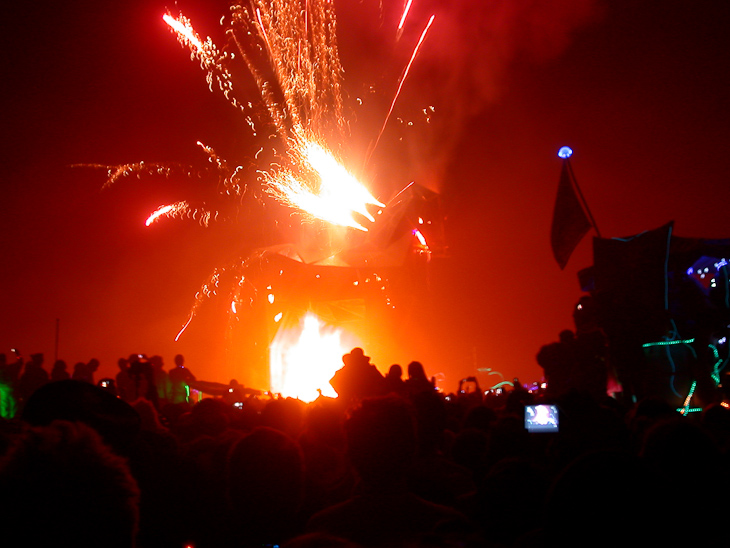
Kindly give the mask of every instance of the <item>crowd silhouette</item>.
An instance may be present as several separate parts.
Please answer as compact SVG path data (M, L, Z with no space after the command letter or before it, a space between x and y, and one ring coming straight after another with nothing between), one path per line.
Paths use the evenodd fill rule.
M0 517L4 524L4 546L235 547L510 547L537 548L555 546L727 546L730 540L724 521L730 427L730 410L717 403L686 417L662 400L649 398L630 404L556 377L557 389L529 391L518 384L501 394L483 392L474 378L464 379L452 393L438 392L419 361L409 363L405 380L397 363L384 377L360 348L353 348L330 383L340 396L310 402L261 395L234 382L219 396L193 401L188 392L197 381L180 354L174 358L175 367L166 373L162 357L134 354L119 360L117 377L95 380L98 360L75 364L72 375L60 359L47 374L41 353L28 359L0 357ZM530 433L525 428L525 406L549 403L559 409L559 429L548 433ZM563 347L540 359L548 364ZM565 334L564 344L573 346L576 336Z

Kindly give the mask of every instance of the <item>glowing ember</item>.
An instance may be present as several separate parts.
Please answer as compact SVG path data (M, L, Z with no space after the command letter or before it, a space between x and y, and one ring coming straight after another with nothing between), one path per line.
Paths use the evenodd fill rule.
M161 206L150 215L145 222L146 226L149 226L162 218L178 218L187 217L197 221L203 226L207 227L215 214L210 211L199 209L192 209L186 201L180 201L172 204Z
M318 389L324 396L337 397L336 393L329 383L335 372L342 367L342 356L359 343L353 340L348 344L342 343L342 338L345 334L341 330L326 326L312 313L307 313L301 321L301 325L290 329L281 328L270 347L270 370L272 391L287 397L294 397L306 402L314 401L319 395Z
M148 226L157 221L161 217L172 217L184 212L187 211L188 205L185 201L172 204L161 206L148 217L145 223Z
M169 14L164 14L163 19L168 25L192 45L199 50L203 50L203 44L194 31L188 20L182 17L176 19Z

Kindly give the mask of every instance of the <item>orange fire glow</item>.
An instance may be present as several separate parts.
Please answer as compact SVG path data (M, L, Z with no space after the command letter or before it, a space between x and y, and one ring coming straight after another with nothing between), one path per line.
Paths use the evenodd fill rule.
M353 337L339 329L327 326L314 314L310 312L303 317L300 325L287 329L280 329L270 347L270 370L272 391L287 397L294 397L306 402L314 401L319 395L318 389L326 397L338 397L329 382L336 371L342 367L342 356L359 343Z

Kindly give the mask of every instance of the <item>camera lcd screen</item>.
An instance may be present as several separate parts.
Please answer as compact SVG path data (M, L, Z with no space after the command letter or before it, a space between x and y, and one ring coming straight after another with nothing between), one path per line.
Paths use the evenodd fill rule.
M525 428L530 432L558 432L559 426L559 418L557 405L544 405L531 405L525 406Z

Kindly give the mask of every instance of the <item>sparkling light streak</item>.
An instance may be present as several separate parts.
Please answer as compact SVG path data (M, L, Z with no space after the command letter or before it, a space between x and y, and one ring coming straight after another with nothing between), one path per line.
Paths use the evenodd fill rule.
M694 337L689 339L680 340L662 341L646 343L642 344L642 348L647 348L657 346L668 346L682 344L689 345L695 342Z
M182 16L178 19L173 18L170 14L164 14L163 19L169 26L189 43L196 48L199 52L203 52L203 43L194 31L188 20Z
M189 204L185 201L175 202L176 203L161 206L150 215L144 223L148 227L162 218L181 218L185 217L197 221L200 225L205 227L209 226L211 220L216 219L219 214L200 208L191 208Z
M177 334L174 340L175 340L176 343L178 341L180 337L187 328L191 322L194 316L194 312L191 312L191 313L187 321Z
M397 29L396 40L399 40L402 35L404 25L412 4L412 0L408 0L405 7Z
M149 226L155 222L161 217L172 217L188 211L189 205L184 201L183 201L172 204L161 206L150 215L145 222L145 226Z
M371 150L371 153L377 147L389 120L408 74L420 48L434 20L435 15L432 15L423 31L400 80L397 90L378 136Z

